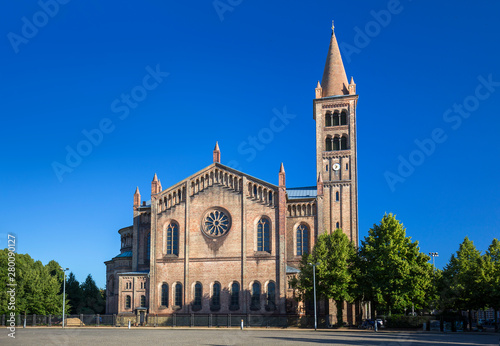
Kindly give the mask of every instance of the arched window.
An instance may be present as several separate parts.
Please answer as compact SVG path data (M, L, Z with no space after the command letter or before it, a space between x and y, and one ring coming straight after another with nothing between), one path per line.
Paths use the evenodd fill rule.
M340 148L341 150L345 150L348 149L348 145L347 136L343 136L341 139L341 143Z
M265 218L261 218L258 223L257 230L257 251L263 251L270 252L270 222Z
M303 255L308 253L309 241L309 231L308 227L304 224L300 224L297 228L296 234L297 254L299 256Z
M341 228L338 226L340 226L338 221L337 223L336 221L336 229L337 229Z
M169 255L178 255L178 247L179 231L179 227L176 222L171 222L167 228L167 249L166 253Z
M251 304L250 309L255 311L256 310L260 310L260 303L261 287L259 283L258 282L254 282L252 286Z
M269 199L268 197L269 201L269 204L272 204L273 202L273 194L271 190L269 193Z
M339 124L339 113L337 112L335 112L333 116L333 126L338 126Z
M235 310L239 309L239 284L236 282L234 282L231 286L230 304L230 308L231 310Z
M332 150L336 151L339 150L340 150L340 138L336 137L333 140L333 146Z
M140 303L141 307L146 307L146 299L145 295L141 295L140 299Z
M175 288L175 298L174 302L177 308L178 306L178 308L182 307L182 284L180 283L176 283Z
M161 288L161 305L163 306L168 307L168 284L164 283Z
M327 137L325 141L325 147L326 151L332 151L332 139L331 137Z
M220 308L220 297L221 287L220 283L216 282L213 284L212 295L212 300L211 304L213 308L217 309Z
M331 112L327 112L325 116L325 126L332 126L332 116Z
M131 307L131 296L129 295L128 294L125 298L125 307L126 309L130 309Z
M339 201L339 193L337 190L336 195L336 201Z
M196 307L201 307L202 303L202 284L199 282L198 281L195 285L194 290L194 297L193 306Z
M347 125L347 114L345 110L343 112L342 110L341 117L341 125Z
M274 282L270 282L267 286L267 300L266 304L268 309L271 310L275 310L275 284Z
M148 233L146 237L146 258L145 256L146 261L149 261L150 259L151 241L151 233Z

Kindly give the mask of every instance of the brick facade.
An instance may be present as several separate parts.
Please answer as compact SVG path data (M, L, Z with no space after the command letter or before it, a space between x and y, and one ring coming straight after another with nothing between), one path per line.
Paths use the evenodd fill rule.
M357 245L358 237L357 212L356 122L357 98L354 81L348 84L333 33L323 81L328 81L324 90L318 82L314 104L314 117L316 124L317 185L303 188L287 188L285 171L282 164L277 176L277 186L220 164L221 152L217 143L213 153L213 164L169 188L163 189L155 173L151 186L151 202L143 202L138 188L134 194L133 225L119 231L122 236L121 254L104 263L107 267L107 313L136 313L142 302L148 313L167 315L177 312L188 313L242 313L283 314L294 309L304 312L303 306L294 301L295 292L288 287L288 279L296 274L301 257L300 251L311 252L318 235L340 227ZM332 313L334 304L323 303L322 311ZM352 320L354 311L350 306L346 311L346 317ZM338 113L338 124L326 118Z

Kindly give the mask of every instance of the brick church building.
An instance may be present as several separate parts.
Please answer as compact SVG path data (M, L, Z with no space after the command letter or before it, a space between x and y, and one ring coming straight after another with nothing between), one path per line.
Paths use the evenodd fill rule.
M213 314L281 314L303 312L303 306L295 303L293 290L289 288L288 280L297 273L302 255L311 251L319 234L340 228L357 246L358 236L356 110L358 97L353 79L348 82L335 35L333 30L322 80L316 85L313 114L316 126L316 151L317 173L315 186L299 187L287 187L285 170L282 163L278 173L278 186L221 164L221 152L217 143L213 152L213 163L174 185L164 189L155 173L151 186L151 201L143 201L137 187L133 200L133 225L119 230L121 238L121 253L105 263L107 271L106 312L123 315L188 313ZM347 322L354 322L354 308L345 309ZM334 304L323 304L323 313L334 313Z

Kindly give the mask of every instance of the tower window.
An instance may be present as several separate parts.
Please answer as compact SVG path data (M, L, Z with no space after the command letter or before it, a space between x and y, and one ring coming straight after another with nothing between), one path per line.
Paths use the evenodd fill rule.
M343 112L342 110L341 117L341 125L347 125L347 114L345 110Z
M331 148L335 151L341 150L340 149L340 139L337 137L336 136L333 140L333 148Z
M326 168L326 170L324 171L328 172L328 167L329 167L327 163Z
M146 255L145 260L148 261L150 260L151 241L151 233L148 233L147 237L146 238Z
M168 227L167 230L167 249L166 253L169 255L178 255L178 245L179 231L178 233L179 228L176 222L171 222Z
M175 304L178 308L182 307L182 284L178 282L175 286Z
M336 222L336 229L339 229L340 227L339 222Z
M126 309L130 309L131 307L131 296L129 295L128 294L125 298L125 307Z
M339 113L337 112L335 112L333 116L333 126L338 126L339 124Z
M328 126L332 126L332 116L331 112L327 112L325 116L325 126L330 127Z
M326 151L332 151L332 139L331 137L327 137L325 141L325 147Z
M260 285L258 282L254 282L256 283L253 283L252 287L251 304L250 309L255 311L256 310L260 310L260 296L261 294Z
M344 169L348 170L349 164L347 162L345 167L347 167Z
M346 135L345 137L344 135L341 139L341 143L340 147L342 147L339 149L344 150L348 149L348 144Z
M296 253L297 251L297 256L301 256L308 253L309 241L309 231L308 227L304 224L300 224L297 228L296 235L296 242L297 246Z
M141 307L146 307L146 299L145 295L141 295L140 299L140 303Z
M339 199L339 191L337 191L336 194L336 201L339 201L340 197Z
M267 219L263 218L261 218L258 223L257 230L257 251L263 251L270 252L270 223Z
M161 291L161 305L167 307L168 307L168 284L164 283L162 286Z

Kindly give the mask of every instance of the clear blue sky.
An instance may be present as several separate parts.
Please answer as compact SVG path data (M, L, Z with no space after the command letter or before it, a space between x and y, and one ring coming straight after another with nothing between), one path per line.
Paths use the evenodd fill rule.
M4 247L8 232L17 234L19 253L27 253L46 264L51 258L73 271L81 282L90 272L99 286L105 287L105 261L117 255L120 249L119 228L131 225L134 187L139 186L143 199L149 200L151 179L156 171L165 188L210 164L215 140L219 140L223 163L277 185L280 162L285 164L288 187L307 186L315 184L315 134L312 107L315 85L322 75L330 36L331 19L335 19L335 31L344 53L344 63L348 77L353 76L360 96L358 110L359 222L361 239L386 212L395 213L424 252L437 251L436 266L443 267L466 235L483 251L500 232L500 185L499 180L500 86L499 3L494 1L455 1L452 5L433 1L359 1L353 2L245 1L229 0L213 1L152 1L130 2L70 1L57 7L46 5L46 15L37 0L4 3L0 23L0 90L2 109L0 181L2 190L0 231ZM293 116L283 130L275 133L251 155L248 137L257 136L283 108ZM100 127L107 131L90 148L84 146L84 133ZM67 162L67 149L75 150L79 147L87 156ZM54 162L67 166L58 179L54 169ZM401 158L415 163L414 168L399 168ZM419 154L416 140L427 144L427 153ZM151 70L159 70L155 78L146 77ZM133 92L138 102L125 98Z

